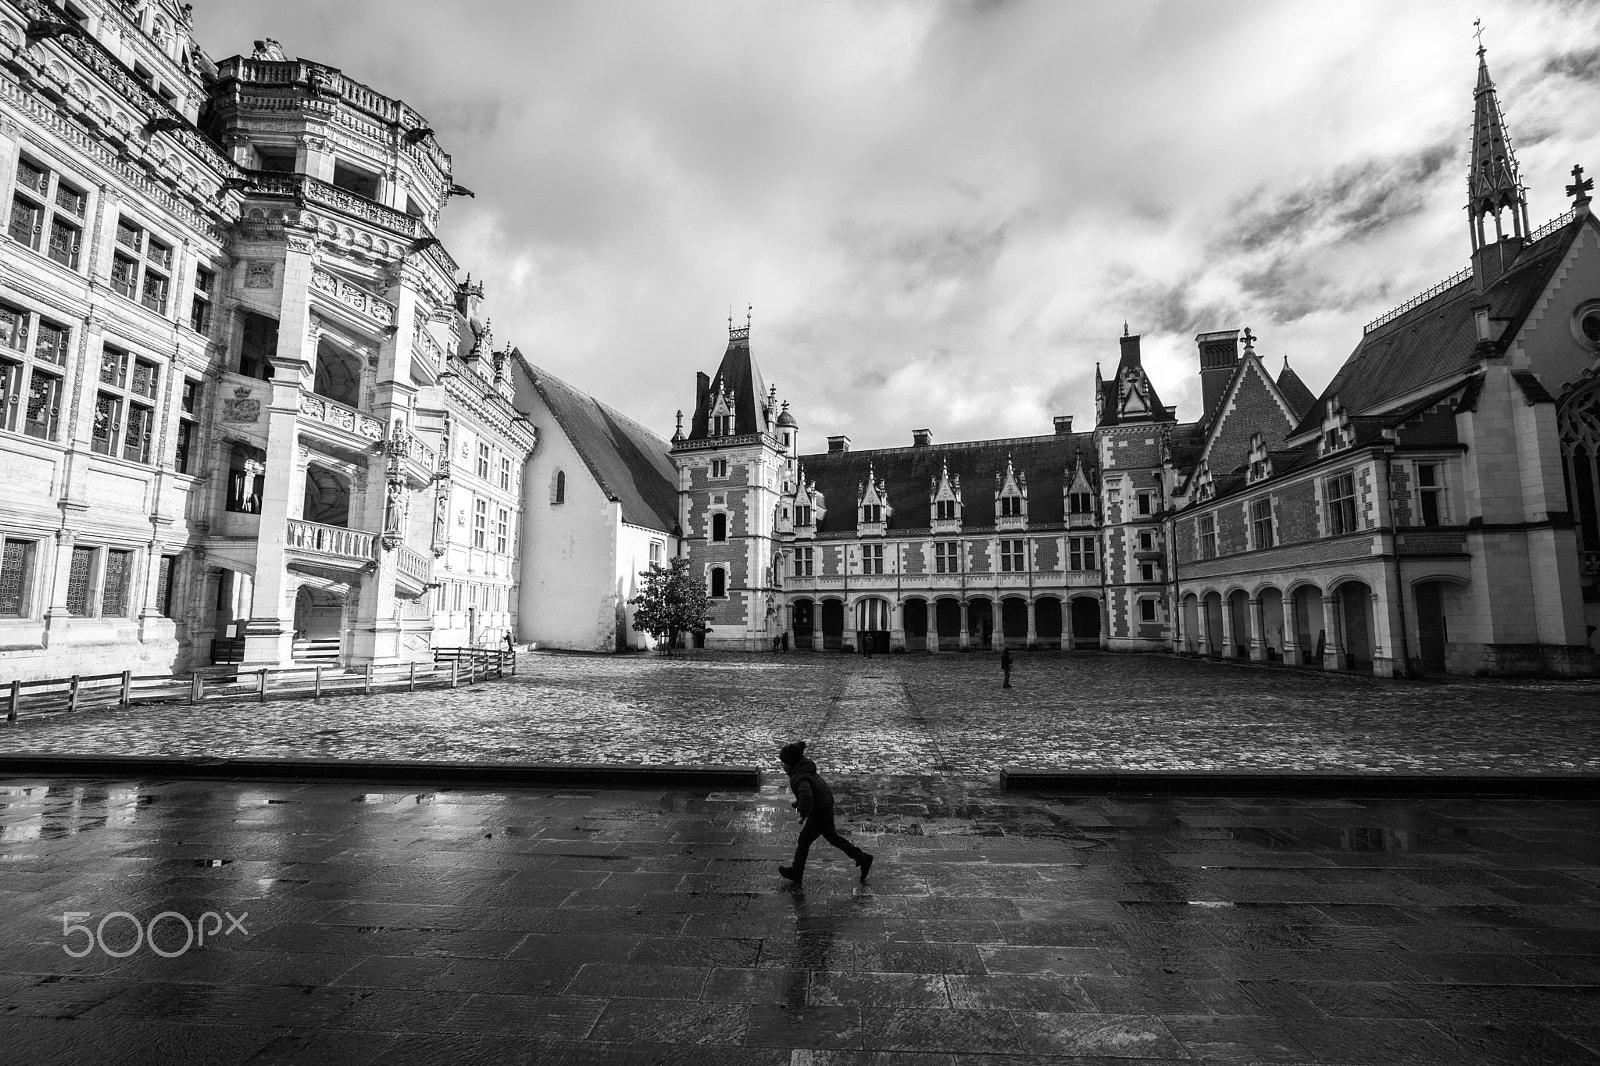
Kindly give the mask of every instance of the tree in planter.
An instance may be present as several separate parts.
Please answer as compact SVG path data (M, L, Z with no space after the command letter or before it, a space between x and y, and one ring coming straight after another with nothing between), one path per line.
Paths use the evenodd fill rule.
M649 634L667 655L671 655L682 633L699 634L709 630L709 597L702 584L690 575L687 560L678 559L667 568L653 562L648 570L639 573L645 580L642 589L628 601L635 611L632 628Z

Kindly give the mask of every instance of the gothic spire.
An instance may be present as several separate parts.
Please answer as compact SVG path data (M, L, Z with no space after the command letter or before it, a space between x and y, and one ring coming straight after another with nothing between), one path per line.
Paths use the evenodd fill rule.
M1474 93L1475 105L1467 204L1474 252L1486 244L1482 218L1489 214L1494 220L1496 242L1504 236L1524 237L1528 232L1524 191L1519 179L1517 163L1506 132L1495 87L1489 73L1480 36L1478 80ZM1501 212L1510 209L1512 232L1507 234L1502 227Z

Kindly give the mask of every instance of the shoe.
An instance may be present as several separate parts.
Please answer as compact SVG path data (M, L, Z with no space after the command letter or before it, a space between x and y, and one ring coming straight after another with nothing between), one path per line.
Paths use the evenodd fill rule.
M778 871L782 877L797 884L802 882L803 872L788 866L779 866Z
M858 863L860 870L860 882L865 883L874 860L872 855L866 853Z

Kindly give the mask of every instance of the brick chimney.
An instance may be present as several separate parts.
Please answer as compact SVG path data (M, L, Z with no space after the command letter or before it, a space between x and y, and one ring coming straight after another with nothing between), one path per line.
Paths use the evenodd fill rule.
M913 447L929 447L932 443L932 439L930 429L917 429L913 431Z
M850 438L846 435L837 435L827 437L829 454L844 454L849 452L850 448Z
M1054 416L1054 432L1058 435L1064 435L1072 433L1073 416L1067 415Z
M1238 330L1226 330L1197 335L1202 386L1202 420L1208 421L1214 418L1239 359Z

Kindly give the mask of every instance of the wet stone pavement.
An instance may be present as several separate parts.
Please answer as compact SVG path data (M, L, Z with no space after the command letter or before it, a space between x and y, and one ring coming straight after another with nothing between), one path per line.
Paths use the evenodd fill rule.
M39 752L458 760L480 762L591 762L770 765L773 751L785 741L804 736L837 773L994 775L1004 765L1065 769L1410 770L1565 772L1600 770L1600 681L1403 682L1201 662L1162 655L1019 653L1012 690L1001 689L998 657L988 653L875 657L798 652L787 655L624 656L523 655L517 678L453 690L225 704L152 706L33 720L0 731L0 752Z
M750 794L695 791L367 791L358 785L8 779L0 790L0 1061L38 1066L60 1063L639 1063L823 1066L1154 1066L1179 1063L1447 1064L1600 1062L1600 831L1592 804L1530 800L1162 799L1015 796L970 778L841 776L841 829L878 856L867 885L837 853L819 844L802 889L777 879L797 826L779 783ZM208 932L203 947L189 942L185 920Z

